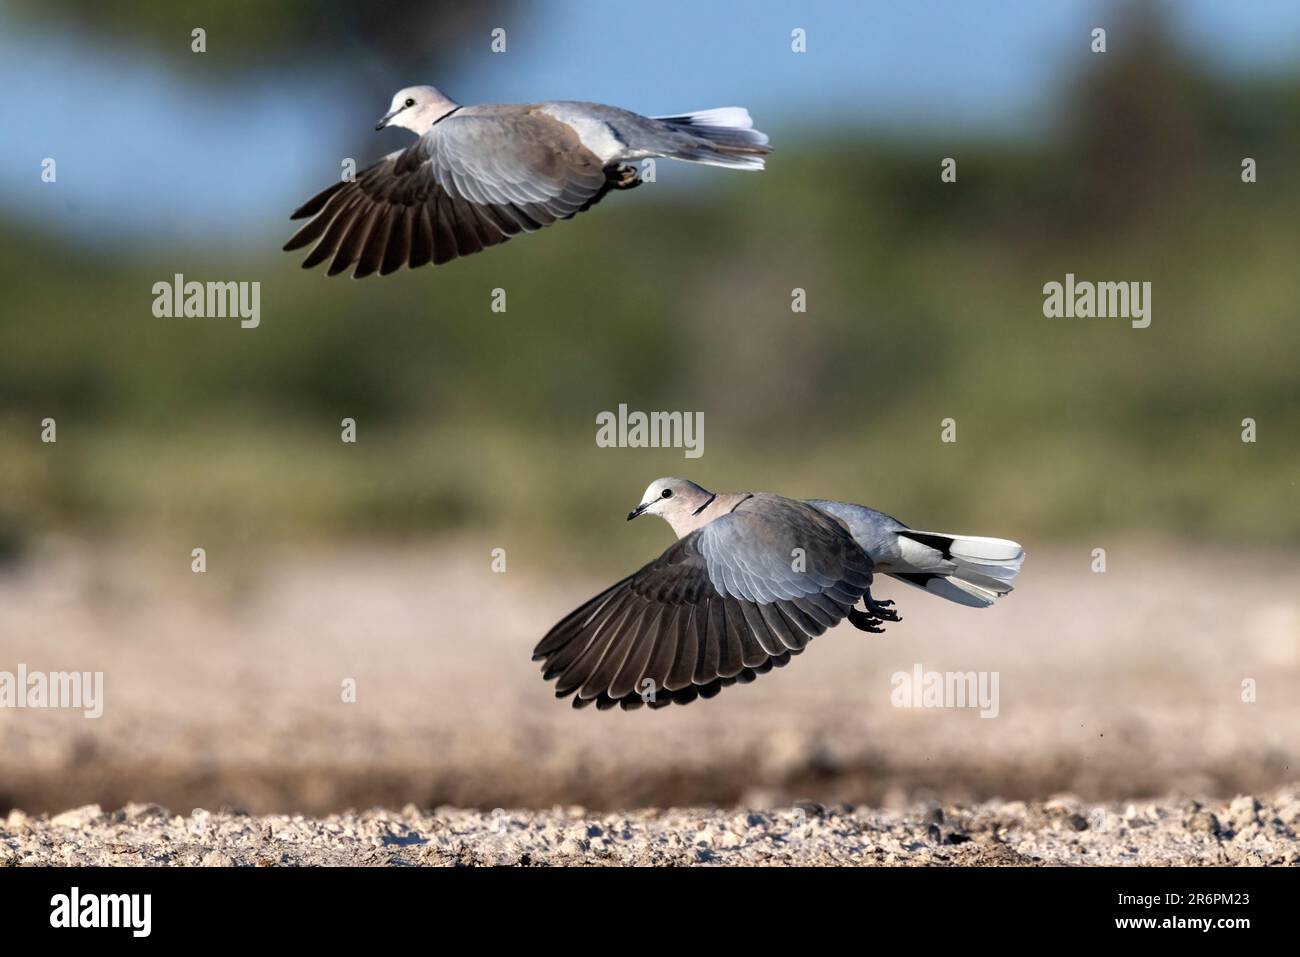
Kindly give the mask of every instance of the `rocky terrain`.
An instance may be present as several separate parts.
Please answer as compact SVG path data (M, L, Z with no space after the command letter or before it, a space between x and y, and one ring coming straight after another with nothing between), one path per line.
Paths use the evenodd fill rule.
M684 809L596 813L573 807L543 811L495 810L489 813L456 809L351 812L319 818L195 810L183 817L153 805L130 805L109 814L92 805L51 816L31 817L15 809L0 827L0 865L374 866L551 865L935 865L1184 864L1293 865L1300 863L1300 792L1286 791L1261 800L1247 796L1207 803L1185 800L1092 805L1067 797L1041 802L990 801L970 806L918 806L899 812L806 803L769 811Z

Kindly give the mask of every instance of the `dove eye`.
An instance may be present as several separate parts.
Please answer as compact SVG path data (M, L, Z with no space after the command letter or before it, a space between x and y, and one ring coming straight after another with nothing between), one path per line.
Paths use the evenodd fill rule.
M405 102L405 107L411 107L415 105L415 102L413 98L408 98Z
M665 499L671 498L673 493L671 489L664 489L660 496Z

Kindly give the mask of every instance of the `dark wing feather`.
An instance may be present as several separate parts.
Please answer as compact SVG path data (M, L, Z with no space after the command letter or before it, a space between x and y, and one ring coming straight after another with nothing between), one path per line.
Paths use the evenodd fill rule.
M840 525L807 505L773 496L761 496L674 543L658 558L582 605L552 628L533 651L547 680L556 680L556 697L573 696L573 707L655 707L712 697L729 684L749 682L800 653L810 640L842 620L871 584L872 563ZM804 549L803 568L793 558L794 549ZM654 690L654 701L643 700L642 691Z

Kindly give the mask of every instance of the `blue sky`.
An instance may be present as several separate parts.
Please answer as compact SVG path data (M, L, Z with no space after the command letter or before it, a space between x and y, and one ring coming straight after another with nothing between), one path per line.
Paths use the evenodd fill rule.
M1067 70L1085 58L1090 27L1114 21L1111 4L1080 0L979 3L972 0L749 2L664 2L593 7L587 0L519 3L504 19L508 53L492 55L487 42L456 52L449 76L393 77L394 86L433 81L464 102L578 98L604 101L653 114L739 103L749 107L776 142L812 127L930 135L1032 130L1043 121ZM64 227L93 241L107 229L155 242L238 242L252 231L284 230L287 210L338 174L339 157L352 154L363 165L400 144L403 133L370 131L386 104L351 92L347 62L331 75L275 74L273 64L210 83L174 76L165 59L133 48L6 23L0 16L0 127L6 131L0 158L0 215ZM1242 72L1295 70L1300 60L1300 4L1286 0L1182 0L1173 7L1181 41L1217 69ZM55 157L60 180L54 188L39 181L41 159ZM790 53L790 30L807 29L808 53ZM1111 28L1111 49L1125 42L1122 31ZM355 64L373 83L375 63ZM219 58L219 38L210 38L210 57Z

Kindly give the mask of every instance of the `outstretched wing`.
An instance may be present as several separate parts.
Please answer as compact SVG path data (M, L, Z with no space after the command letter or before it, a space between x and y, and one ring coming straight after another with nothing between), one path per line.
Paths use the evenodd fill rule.
M534 650L533 659L543 661L543 678L556 680L556 697L576 694L573 705L634 708L648 702L653 707L711 697L727 685L748 681L802 652L808 642L842 620L871 585L873 565L839 523L801 503L766 495L758 504L747 504L675 542L658 558L581 606L551 629Z
M515 234L534 230L572 216L596 203L610 187L600 159L583 145L571 127L541 112L486 114L461 111L442 120L407 149L390 154L349 181L343 181L318 194L293 213L292 219L310 218L284 246L286 252L316 244L302 265L307 269L331 259L327 274L335 275L355 265L354 278L393 272L404 264L414 268L431 262L440 264L506 241Z

